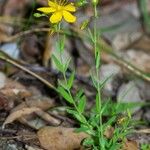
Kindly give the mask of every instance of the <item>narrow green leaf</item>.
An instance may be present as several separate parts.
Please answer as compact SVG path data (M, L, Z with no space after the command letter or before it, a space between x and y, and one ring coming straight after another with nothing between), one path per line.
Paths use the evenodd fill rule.
M64 69L63 65L55 55L52 55L52 58L58 70L62 72L64 71Z
M91 124L89 125L92 125L92 127L97 127L99 123L99 117L100 119L99 115L93 115L89 117L91 118L87 121Z
M58 78L58 82L60 86L61 86L66 90L68 90L68 87L65 81L63 80L59 80Z
M99 68L100 66L100 53L101 52L97 51L96 58L96 68Z
M65 100L71 104L75 103L74 102L72 97L68 94L64 88L59 86L57 90L58 90L58 92L62 95Z
M108 106L110 102L110 99L108 100L104 103L102 108L101 111L102 115L104 113L106 109L108 109L109 106Z
M90 29L88 27L88 35L93 43L94 43L94 36Z
M83 141L82 145L86 147L90 147L90 146L94 145L94 140L91 138L85 138Z
M33 17L39 18L47 15L44 14L36 13L32 14L35 16Z
M111 117L105 124L103 124L104 131L108 126L111 126L116 120L116 116Z
M72 72L71 76L70 77L67 82L68 82L68 88L70 89L73 85L74 78L75 76L75 72Z
M80 28L82 30L83 30L88 26L89 22L89 20L85 20L81 23Z
M112 74L108 76L103 80L98 82L100 82L100 88L103 88L107 82L107 81L113 77L113 74Z
M91 77L94 87L97 88L97 82L94 75L91 74Z
M66 72L69 67L69 66L71 59L70 57L66 62L64 66L64 71Z
M96 110L98 114L100 111L100 106L99 97L97 93L96 98Z
M86 97L84 96L83 95L79 101L78 106L78 110L81 112L79 113L83 113L85 109L86 103Z
M56 47L57 51L61 52L62 53L64 49L65 45L65 34L63 37L62 36L60 40L56 42Z
M67 109L67 112L73 115L74 115L75 118L82 123L86 123L86 118L82 115L77 112L77 111L69 109Z
M77 93L75 97L75 100L78 101L81 97L81 95L82 97L84 92L83 89L80 89Z

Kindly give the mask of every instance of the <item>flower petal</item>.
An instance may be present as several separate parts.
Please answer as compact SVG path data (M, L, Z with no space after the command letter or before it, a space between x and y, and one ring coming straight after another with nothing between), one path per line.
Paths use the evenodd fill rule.
M49 0L48 3L49 6L55 8L57 7L57 3L54 2Z
M76 17L69 12L64 10L63 13L64 18L67 22L72 23L76 21Z
M42 8L38 8L37 10L42 12L45 13L51 13L56 11L56 9L51 7L40 7Z
M62 15L62 12L55 12L55 14L54 12L50 18L50 22L53 23L57 23L61 21L63 13Z
M71 3L65 6L64 7L64 8L66 11L75 12L76 10L75 6Z

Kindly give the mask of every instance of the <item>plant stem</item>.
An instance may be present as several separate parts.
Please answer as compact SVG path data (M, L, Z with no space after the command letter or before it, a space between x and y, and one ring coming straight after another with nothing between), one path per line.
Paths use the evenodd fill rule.
M73 100L73 105L75 109L78 113L80 117L85 118L79 110L75 101L71 93L70 89L66 88L67 91L69 95ZM64 64L62 56L62 52L63 52L61 48L61 44L65 44L64 43L59 43L59 54L60 60L63 66ZM66 70L64 69L62 73L63 75L63 77L65 81L65 85L68 85L68 83L66 75ZM60 42L60 41L63 42L65 41L61 41L60 38L60 32L59 32L61 28L60 23L58 26L58 31L57 38L59 39L56 39ZM91 127L86 119L84 121L84 122L91 130Z
M99 35L97 32L98 32L97 29L96 21L97 19L97 6L95 3L94 8L94 44L95 58L95 62L96 74L96 78L99 80L97 81L101 80L99 79L100 77L99 72L100 66L101 65L97 65L97 59L100 60L100 49L97 48L99 47L97 43ZM101 98L101 91L100 84L98 81L97 85L96 89L97 87L98 100L98 102L97 106L98 104L99 122L100 127L99 138L99 143L100 149L104 150L105 149L102 141L103 141L103 130L102 115L101 111L102 107ZM98 130L99 132L99 127ZM100 64L100 62L98 63Z

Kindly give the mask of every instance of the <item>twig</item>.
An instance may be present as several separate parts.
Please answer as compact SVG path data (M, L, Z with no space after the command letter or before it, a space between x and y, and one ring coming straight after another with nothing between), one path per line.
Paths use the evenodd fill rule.
M28 34L39 32L48 32L51 30L48 28L34 28L36 29L32 29L24 31L23 31L12 36L6 39L4 39L6 40L2 42L10 42L15 40L19 38Z
M138 133L150 134L150 128L146 129L144 129L136 130L133 132Z
M55 90L55 87L53 85L43 78L35 73L31 71L25 67L18 63L16 63L18 62L14 60L9 57L3 53L2 53L0 49L0 59L5 61L9 63L22 70L35 77L49 87Z

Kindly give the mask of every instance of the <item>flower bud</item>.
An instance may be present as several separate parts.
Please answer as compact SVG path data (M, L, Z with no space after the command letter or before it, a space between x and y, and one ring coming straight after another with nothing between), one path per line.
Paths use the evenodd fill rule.
M92 0L92 4L95 5L97 5L99 1L100 0Z

